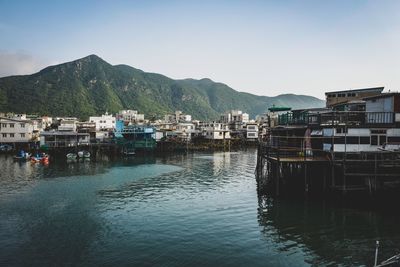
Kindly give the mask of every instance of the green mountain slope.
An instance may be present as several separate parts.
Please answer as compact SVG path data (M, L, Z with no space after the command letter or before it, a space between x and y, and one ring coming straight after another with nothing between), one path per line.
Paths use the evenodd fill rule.
M35 113L45 115L74 116L85 118L91 115L100 114L106 111L114 113L121 109L136 109L148 118L152 116L160 116L179 109L197 119L217 119L220 113L233 109L239 109L249 113L253 117L264 112L273 104L289 106L294 108L315 107L320 107L324 105L323 101L314 97L290 94L273 97L260 96L236 91L224 84L214 82L209 79L193 80L195 79L174 80L162 75L153 73L147 73L126 65L111 65L95 55L90 56L74 61L46 68L35 74L0 78L0 112Z

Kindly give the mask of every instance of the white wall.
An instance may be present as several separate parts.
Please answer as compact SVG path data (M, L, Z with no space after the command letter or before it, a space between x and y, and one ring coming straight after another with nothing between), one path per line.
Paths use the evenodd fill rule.
M38 137L38 134L33 133L34 130L37 130L37 122L30 121L26 121L20 120L22 121L2 119L0 121L0 142L8 143L19 142L30 142L34 138Z
M92 122L94 122L96 125L96 131L110 129L114 129L116 126L116 118L111 115L109 115L105 114L107 115L103 115L100 117L89 117L89 121Z

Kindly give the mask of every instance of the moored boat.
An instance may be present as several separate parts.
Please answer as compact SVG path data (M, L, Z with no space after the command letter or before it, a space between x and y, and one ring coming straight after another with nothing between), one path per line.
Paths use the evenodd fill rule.
M37 163L48 164L49 162L49 155L48 155L44 153L40 154L42 155L37 154L34 156L30 157L30 161L33 163Z
M66 155L67 159L68 159L72 160L77 158L77 154L75 153L69 153Z
M89 151L83 150L84 151L79 151L77 155L78 155L79 158L90 158L91 155Z
M19 155L14 156L14 160L22 161L29 160L31 156L31 154L22 150L17 154Z

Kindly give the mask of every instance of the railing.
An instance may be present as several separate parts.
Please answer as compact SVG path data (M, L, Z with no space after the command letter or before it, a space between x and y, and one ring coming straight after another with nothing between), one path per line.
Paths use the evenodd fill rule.
M312 113L305 112L297 113L289 112L278 116L278 125L338 125L342 124L349 125L389 125L395 123L395 113L391 112L363 112L345 111L342 112Z
M46 141L45 144L48 147L74 147L82 145L88 145L91 143L88 141L78 141L80 142L74 141Z

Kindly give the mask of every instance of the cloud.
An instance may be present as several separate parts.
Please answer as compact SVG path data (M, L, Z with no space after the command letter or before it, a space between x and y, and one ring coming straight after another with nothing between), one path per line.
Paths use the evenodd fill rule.
M45 61L41 59L36 58L26 53L22 52L8 52L0 51L0 77L3 77L13 75L18 75L31 74L36 72L43 68L47 65Z

